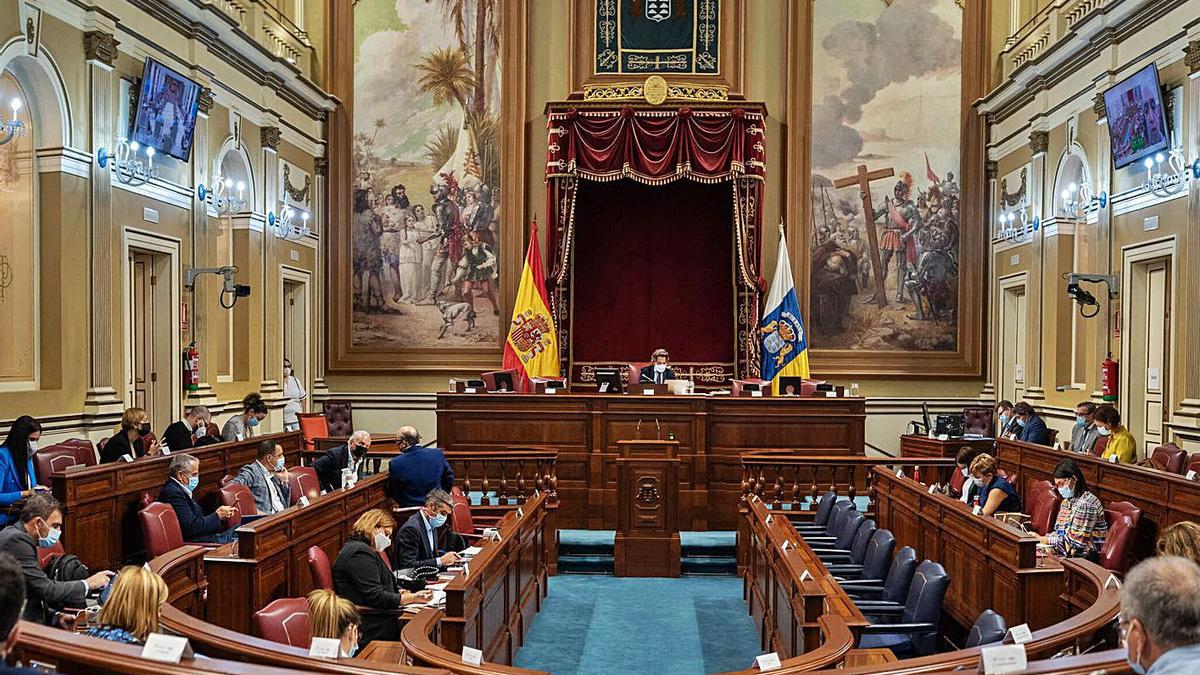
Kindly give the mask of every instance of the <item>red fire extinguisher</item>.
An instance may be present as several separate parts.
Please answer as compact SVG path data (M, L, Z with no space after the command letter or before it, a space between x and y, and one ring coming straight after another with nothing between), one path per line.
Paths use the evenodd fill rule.
M196 346L195 342L191 342L184 351L183 356L183 381L185 388L190 391L198 390L200 381L200 354Z
M1111 358L1111 354L1109 354L1101 365L1101 389L1102 397L1104 401L1112 402L1118 400L1118 363Z

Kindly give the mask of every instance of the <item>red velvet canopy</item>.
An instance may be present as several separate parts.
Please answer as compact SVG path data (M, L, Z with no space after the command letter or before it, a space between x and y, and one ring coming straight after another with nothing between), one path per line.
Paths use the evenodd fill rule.
M724 311L732 325L728 331L713 330L711 339L727 341L703 352L732 354L734 359L711 357L687 364L682 370L699 384L719 385L734 377L752 377L758 374L758 339L759 299L765 283L761 276L761 205L765 168L764 111L759 104L714 104L693 109L576 108L570 104L552 104L547 124L548 217L552 225L548 243L552 272L547 282L561 345L572 345L572 269L575 263L576 206L580 189L587 181L606 182L627 179L648 185L661 185L682 179L708 184L727 183L732 187L723 197L730 201L728 227L732 230L734 278L726 282L719 274L710 283L733 285L734 308ZM699 199L677 204L679 221L705 223L718 231L703 233L706 237L721 236L722 223L693 210L713 208L712 200ZM590 383L592 368L601 364L563 348L564 369L575 382ZM589 226L634 226L601 208L595 214L604 220ZM607 352L622 352L624 360L641 360L649 357L629 342L626 355L619 344ZM717 295L730 296L729 287L689 295L700 300ZM627 207L636 213L646 192L631 192ZM613 236L587 239L593 247L608 241L630 241L614 232ZM712 311L703 301L676 310L703 313ZM609 292L619 294L630 290L615 278ZM684 242L659 242L667 250L681 249ZM688 265L689 261L669 257L663 264ZM614 250L588 253L618 257L624 251ZM619 339L628 332L613 328L610 339ZM684 269L670 278L687 278ZM588 220L591 211L578 219Z

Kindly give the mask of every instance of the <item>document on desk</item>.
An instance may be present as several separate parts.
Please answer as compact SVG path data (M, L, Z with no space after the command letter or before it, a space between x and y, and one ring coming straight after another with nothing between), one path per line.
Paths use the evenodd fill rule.
M482 548L477 546L471 546L459 552L460 555L466 557L472 557L478 555L482 550Z

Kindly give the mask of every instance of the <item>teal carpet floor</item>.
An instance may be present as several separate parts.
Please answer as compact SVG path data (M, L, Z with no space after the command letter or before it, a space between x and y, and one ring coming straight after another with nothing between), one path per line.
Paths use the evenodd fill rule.
M749 667L760 652L759 637L742 598L742 581L735 577L688 577L676 579L617 578L597 575L559 575L549 579L549 595L513 665L550 672L554 675L589 675L635 673L697 675Z

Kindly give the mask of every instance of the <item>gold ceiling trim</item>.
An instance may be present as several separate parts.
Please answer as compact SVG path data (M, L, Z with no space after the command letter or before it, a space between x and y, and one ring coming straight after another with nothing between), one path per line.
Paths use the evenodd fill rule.
M720 85L681 82L668 82L659 76L652 76L643 82L638 82L583 85L584 101L605 101L638 100L657 105L670 101L722 102L729 100L729 87ZM665 83L665 98L662 90Z

